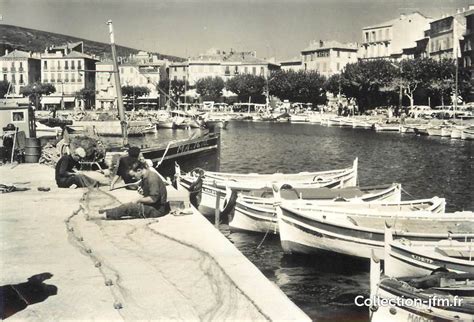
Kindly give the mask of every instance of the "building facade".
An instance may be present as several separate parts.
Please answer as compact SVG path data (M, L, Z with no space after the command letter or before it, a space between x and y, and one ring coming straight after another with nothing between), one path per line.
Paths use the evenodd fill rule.
M163 60L159 60L156 55L152 55L145 52L139 52L139 53L119 60L119 69L121 86L146 87L151 91L148 95L137 98L137 100L124 98L124 103L135 108L146 107L157 107L160 94L157 87L162 78L166 78L166 67L168 62ZM97 72L95 76L96 92L96 108L101 109L116 109L117 97L115 85L115 77L113 71L113 65L112 61L104 61L96 63L96 68Z
M464 12L461 9L456 14L451 16L445 16L430 23L429 36L428 53L428 57L438 60L446 58L451 59L455 59L461 55L460 41L463 37L466 30L466 20Z
M41 55L41 83L52 83L56 87L56 92L48 96L43 97L41 102L43 107L52 106L64 108L65 107L83 106L84 102L76 99L76 93L84 88L95 89L95 65L98 60L94 57L83 53L83 43L81 43L68 44L61 46L53 46L48 48Z
M399 17L376 25L364 27L362 30L362 43L359 52L359 59L394 59L401 58L404 48L409 48L416 47L416 41L420 39L424 38L424 31L429 29L431 20L418 12L408 14L403 14Z
M29 84L41 81L41 63L39 55L17 50L10 52L6 51L4 56L0 57L0 68L2 72L2 81L6 81L10 83L10 90L8 94L14 96L19 96L21 88Z
M295 58L287 60L281 61L279 62L281 70L286 71L298 71L303 70L303 66L302 59L301 57L297 58L295 56Z
M465 15L466 23L466 27L465 32L463 38L461 42L461 62L463 67L470 70L471 78L471 83L474 84L474 6L470 6L468 10ZM470 102L474 102L474 86L471 90L470 97L466 98Z
M301 52L302 56L302 66L303 70L312 70L317 71L322 75L328 77L334 74L340 73L347 64L357 62L358 45L355 43L349 43L345 44L334 41L325 41L321 40L317 42L311 42L309 46Z
M274 69L280 69L278 64L257 58L255 52L232 52L227 53L219 50L215 50L202 55L191 58L185 63L171 63L169 70L169 76L171 80L188 80L189 87L193 87L199 79L210 77L220 77L225 81L237 75L244 74L250 74L264 77L268 77L270 71Z

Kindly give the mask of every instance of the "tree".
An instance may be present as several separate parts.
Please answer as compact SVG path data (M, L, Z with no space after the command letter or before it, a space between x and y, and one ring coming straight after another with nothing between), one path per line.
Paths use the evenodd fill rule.
M207 77L199 79L196 83L196 91L204 100L208 100L217 101L222 95L222 91L225 86L223 79L219 77Z
M95 90L92 88L82 88L81 90L76 92L75 95L77 99L80 99L84 101L86 110L87 109L90 108L94 105L95 99Z
M247 102L250 97L253 102L264 102L265 100L264 92L266 81L264 77L248 74L240 74L242 75L237 75L227 81L225 85L227 90L231 91L237 95L239 100Z
M369 108L386 104L390 100L393 95L392 81L397 72L397 68L388 61L380 59L376 60L365 60L355 63L346 65L344 70L341 74L340 79L340 83L341 93L347 97L356 99L360 110L363 111ZM339 78L338 81L337 91L334 85L334 79L332 79L330 84L326 83L328 89L334 94L338 94L339 82Z
M56 92L56 89L54 85L49 83L34 83L25 86L20 89L20 93L21 95L29 97L30 100L35 106L37 109L39 106L39 100L42 95L48 95Z
M288 99L287 100L295 102L312 103L315 105L325 103L326 99L324 88L325 78L316 71L280 71L272 72L269 83L269 92L275 96L282 100Z
M7 81L0 81L0 98L4 98L5 96L8 92L10 85L11 84Z

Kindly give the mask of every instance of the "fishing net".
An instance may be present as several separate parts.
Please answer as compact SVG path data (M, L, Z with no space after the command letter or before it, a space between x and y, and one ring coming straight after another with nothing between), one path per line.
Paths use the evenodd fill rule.
M89 188L87 192L84 195L81 201L81 204L88 214L92 216L97 215L100 209L107 209L116 207L122 204L117 198L110 194L104 191L99 189Z

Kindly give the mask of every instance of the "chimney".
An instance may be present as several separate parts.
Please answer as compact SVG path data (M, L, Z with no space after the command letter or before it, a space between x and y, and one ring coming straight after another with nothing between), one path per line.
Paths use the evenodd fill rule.
M319 43L320 48L322 48L324 44L324 41L322 40L320 40Z
M462 12L460 8L457 8L456 13L459 14Z
M400 13L400 20L404 20L406 17L406 15L402 13L401 15Z

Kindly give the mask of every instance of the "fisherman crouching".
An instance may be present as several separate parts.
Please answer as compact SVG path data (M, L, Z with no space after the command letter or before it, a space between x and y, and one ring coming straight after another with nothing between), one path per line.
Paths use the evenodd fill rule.
M99 210L99 213L105 213L107 219L115 220L129 218L154 218L161 217L169 213L170 209L169 203L167 201L167 192L165 184L158 175L158 174L147 167L144 163L137 161L132 166L129 172L130 175L137 180L141 180L139 192L143 195L134 202L127 203L115 208Z
M60 158L56 165L55 170L55 179L58 187L63 188L91 187L96 187L100 184L97 181L83 174L74 171L74 168L79 169L80 167L79 161L85 158L86 154L85 150L81 146L73 151L71 155L65 155Z

